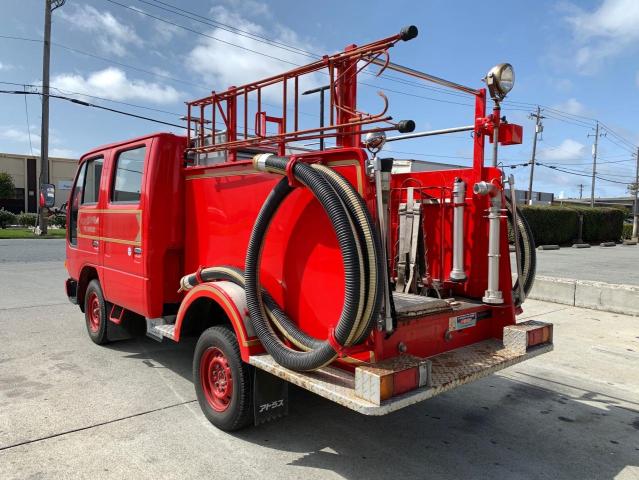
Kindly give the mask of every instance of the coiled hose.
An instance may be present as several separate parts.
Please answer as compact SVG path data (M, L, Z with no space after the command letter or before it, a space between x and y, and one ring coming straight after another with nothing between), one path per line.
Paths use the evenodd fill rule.
M347 180L335 171L319 164L309 165L297 161L292 167L292 174L296 180L310 190L324 208L334 228L342 255L345 275L345 295L343 308L339 320L327 339L319 340L301 331L269 294L260 287L259 274L261 255L268 228L279 207L295 187L290 186L287 176L281 179L269 194L257 217L249 241L244 272L234 267L211 267L181 278L181 289L188 290L202 281L228 280L240 285L245 289L248 309L256 334L267 351L279 364L292 370L303 371L315 370L335 360L343 347L349 347L362 343L368 336L379 314L383 298L384 269L381 254L381 243L368 210L362 198ZM256 155L253 161L256 169L286 176L289 159L269 154ZM296 349L291 348L283 342L280 336L289 341Z
M534 282L536 269L536 251L535 244L531 229L520 209L517 206L517 226L513 225L513 219L512 204L507 200L507 214L509 229L514 232L514 228L518 229L519 251L519 258L521 269L521 278L518 278L513 287L513 296L517 305L521 304L529 294L532 288ZM523 286L524 298L520 298L519 282L523 282Z

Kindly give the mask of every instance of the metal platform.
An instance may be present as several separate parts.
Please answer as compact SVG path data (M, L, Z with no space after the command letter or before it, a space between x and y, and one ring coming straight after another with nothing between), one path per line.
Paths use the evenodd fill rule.
M406 293L393 292L393 299L397 316L401 318L405 318L422 316L449 311L453 310L450 303L442 299Z
M298 386L360 413L377 416L386 414L430 398L462 385L479 379L500 370L552 350L552 343L531 347L524 353L505 348L502 343L496 340L488 340L437 355L429 358L432 365L430 386L420 388L399 396L383 401L378 405L358 397L355 393L355 374L332 367L326 367L314 372L295 372L280 366L269 354L250 356L250 364Z

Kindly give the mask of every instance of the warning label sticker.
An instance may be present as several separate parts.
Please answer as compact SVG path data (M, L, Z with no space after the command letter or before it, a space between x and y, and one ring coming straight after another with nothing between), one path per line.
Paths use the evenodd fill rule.
M477 312L469 313L453 317L449 317L449 331L459 330L475 326L477 321Z

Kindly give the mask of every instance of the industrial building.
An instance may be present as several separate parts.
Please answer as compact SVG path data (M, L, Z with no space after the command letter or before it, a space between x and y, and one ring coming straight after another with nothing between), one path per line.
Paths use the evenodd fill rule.
M0 153L0 172L6 172L12 176L15 186L14 198L0 199L0 207L15 213L26 212L37 212L40 169L40 157L9 153ZM49 171L50 183L56 186L56 199L55 206L60 207L68 198L72 185L77 165L77 159L49 157Z

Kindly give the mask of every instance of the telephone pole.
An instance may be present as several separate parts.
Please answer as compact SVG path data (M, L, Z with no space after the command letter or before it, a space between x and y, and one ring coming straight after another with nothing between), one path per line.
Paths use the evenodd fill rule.
M583 189L584 185L583 184L579 184L579 199L582 199L583 197Z
M595 191L596 169L597 158L598 146L598 138L600 137L599 128L599 123L597 120L594 137L594 142L592 150L593 162L592 176L591 185L591 191L590 206L594 208ZM593 136L589 134L588 137Z
M51 15L54 10L62 6L66 0L45 0L44 32L43 51L42 99L41 145L40 150L41 169L40 174L40 188L37 193L39 206L40 190L43 184L49 183L48 139L49 133L49 92L50 70L51 23ZM39 207L39 222L41 235L47 235L47 209L44 207Z
M531 165L530 173L528 193L528 203L532 205L532 197L533 185L534 171L536 156L536 150L538 135L540 133L544 130L541 121L544 117L541 115L541 111L540 106L537 106L536 113L531 113L529 117L536 119L535 128L533 139L532 153L531 158L530 167Z
M635 175L634 192L634 213L632 234L632 238L636 240L639 236L639 146L637 149L637 158Z

